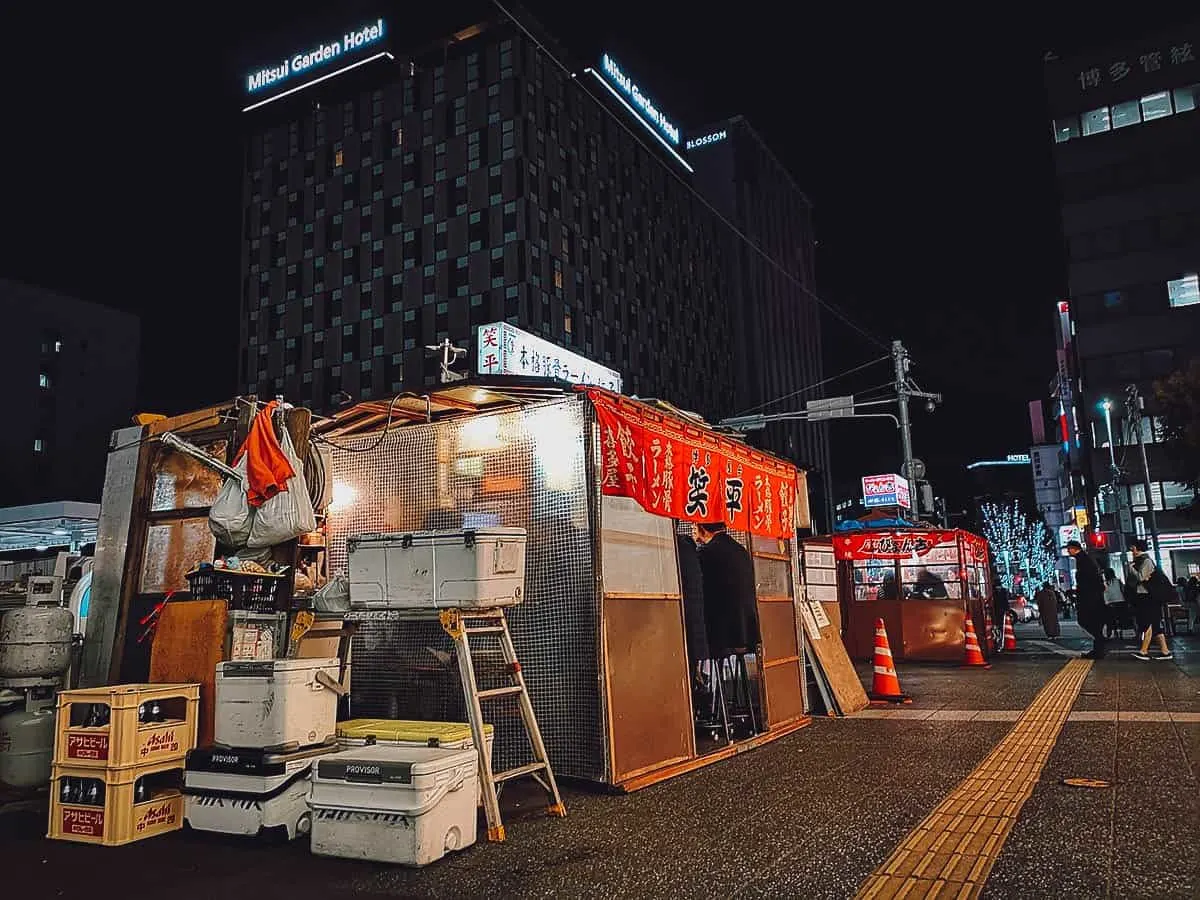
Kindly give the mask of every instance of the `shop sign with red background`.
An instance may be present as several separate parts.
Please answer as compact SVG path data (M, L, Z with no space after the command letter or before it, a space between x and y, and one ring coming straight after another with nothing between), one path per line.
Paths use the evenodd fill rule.
M601 437L601 488L604 495L631 497L650 513L691 522L725 522L729 529L773 538L794 539L795 533L797 470L789 464L722 437L606 391L586 391L596 411Z
M881 559L900 560L924 556L940 545L956 543L959 532L952 530L898 530L894 531L868 531L839 535L832 539L836 557L840 560L856 560Z

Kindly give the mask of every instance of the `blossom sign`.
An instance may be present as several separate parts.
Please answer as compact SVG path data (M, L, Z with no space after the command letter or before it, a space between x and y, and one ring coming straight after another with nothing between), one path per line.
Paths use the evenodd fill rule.
M621 374L504 322L479 326L477 334L477 372L482 375L514 375L551 378L575 384L599 386L620 393L622 386Z
M884 474L862 477L862 485L863 505L868 508L886 506L898 506L911 509L911 503L908 480L896 474Z

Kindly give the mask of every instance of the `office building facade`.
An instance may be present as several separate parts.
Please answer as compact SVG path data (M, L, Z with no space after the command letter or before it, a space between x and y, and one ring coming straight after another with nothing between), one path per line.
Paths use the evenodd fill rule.
M1065 460L1082 479L1079 501L1087 511L1091 526L1114 538L1118 548L1133 534L1150 536L1149 508L1155 509L1164 564L1174 576L1200 570L1200 523L1195 515L1194 493L1182 483L1159 443L1153 385L1200 355L1200 156L1200 22L1165 33L1046 64L1046 75L1064 234L1068 251L1070 298L1058 304L1056 326L1060 355L1055 395L1063 404L1060 415ZM1148 447L1150 498L1125 399L1129 385L1135 385L1147 404L1140 432Z
M6 324L0 361L0 382L5 385L9 417L0 439L0 507L59 501L99 502L112 430L127 424L135 411L138 370L140 324L135 316L17 282L0 280L0 316Z
M623 73L559 64L566 57L524 13L512 22L493 6L480 18L456 22L428 47L411 46L391 34L385 17L308 51L253 70L246 78L241 390L266 395L281 394L325 412L345 399L382 398L435 383L440 361L425 348L448 339L475 358L478 326L505 321L621 373L626 393L660 398L714 420L797 388L820 359L815 315L801 300L780 335L804 334L807 343L747 346L739 336L770 324L769 317L743 329L749 278L738 238L693 183L693 168L680 131ZM811 233L798 215L790 268L807 276L811 269ZM765 375L748 391L743 359L752 352ZM772 448L798 459L810 451L784 438ZM773 354L802 355L815 346L815 362L770 359Z

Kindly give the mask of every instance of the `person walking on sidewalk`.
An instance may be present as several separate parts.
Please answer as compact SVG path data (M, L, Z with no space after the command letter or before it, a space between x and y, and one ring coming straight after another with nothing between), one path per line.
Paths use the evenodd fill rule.
M1137 660L1150 661L1149 649L1153 638L1157 639L1160 652L1156 659L1168 660L1173 658L1162 628L1162 611L1174 593L1174 588L1147 552L1147 543L1142 540L1135 540L1131 543L1132 559L1125 587L1129 593L1141 642L1140 648L1133 655Z
M1047 580L1034 596L1034 601L1038 606L1041 622L1047 638L1056 640L1060 635L1060 631L1058 615L1058 597L1051 583Z
M1081 627L1093 637L1092 651L1082 654L1083 658L1098 660L1106 656L1106 640L1104 634L1104 627L1107 621L1107 611L1104 601L1104 581L1097 564L1083 548L1079 541L1071 540L1065 546L1066 552L1075 559L1076 567L1077 608L1076 617Z

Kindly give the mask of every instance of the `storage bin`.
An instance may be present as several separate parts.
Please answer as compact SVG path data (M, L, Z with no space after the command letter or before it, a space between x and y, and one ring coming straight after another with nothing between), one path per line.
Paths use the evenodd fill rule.
M184 775L184 817L193 829L220 833L253 836L266 829L285 828L290 840L310 832L309 795L309 777L313 763L320 755L334 752L337 748L333 745L289 754L275 754L260 750L198 749L189 754Z
M234 748L252 748L284 751L332 742L335 738L337 694L317 677L323 674L330 683L337 684L339 677L339 661L335 658L320 659L279 659L253 662L225 661L217 664L214 739L216 744Z
M54 763L58 765L104 769L119 769L172 760L182 760L196 744L199 692L199 684L129 684L64 691L58 694ZM139 707L159 704L161 721L139 722ZM87 720L88 713L97 708L108 709L104 716L105 724L89 726L77 723Z
M346 749L374 744L389 746L434 747L449 749L468 749L474 747L470 726L466 723L437 722L408 720L370 719L365 718L344 721L337 724L337 735L339 747ZM494 726L485 723L484 730L489 764L494 740Z
M154 764L107 770L84 767L54 765L52 774L48 838L109 846L118 846L180 829L183 822L183 797L177 785L184 764L181 759ZM82 783L103 782L104 798L97 804L75 802L63 797L64 779L77 779ZM154 788L147 799L135 803L135 785L143 777L168 782L171 786Z
M478 754L473 750L374 745L340 752L317 760L312 777L312 852L319 855L419 866L433 862L449 852L473 845L477 835Z
M523 528L494 528L471 530L359 535L350 538L347 545L351 606L362 608L424 609L457 608L492 608L520 604L524 594L526 533Z

